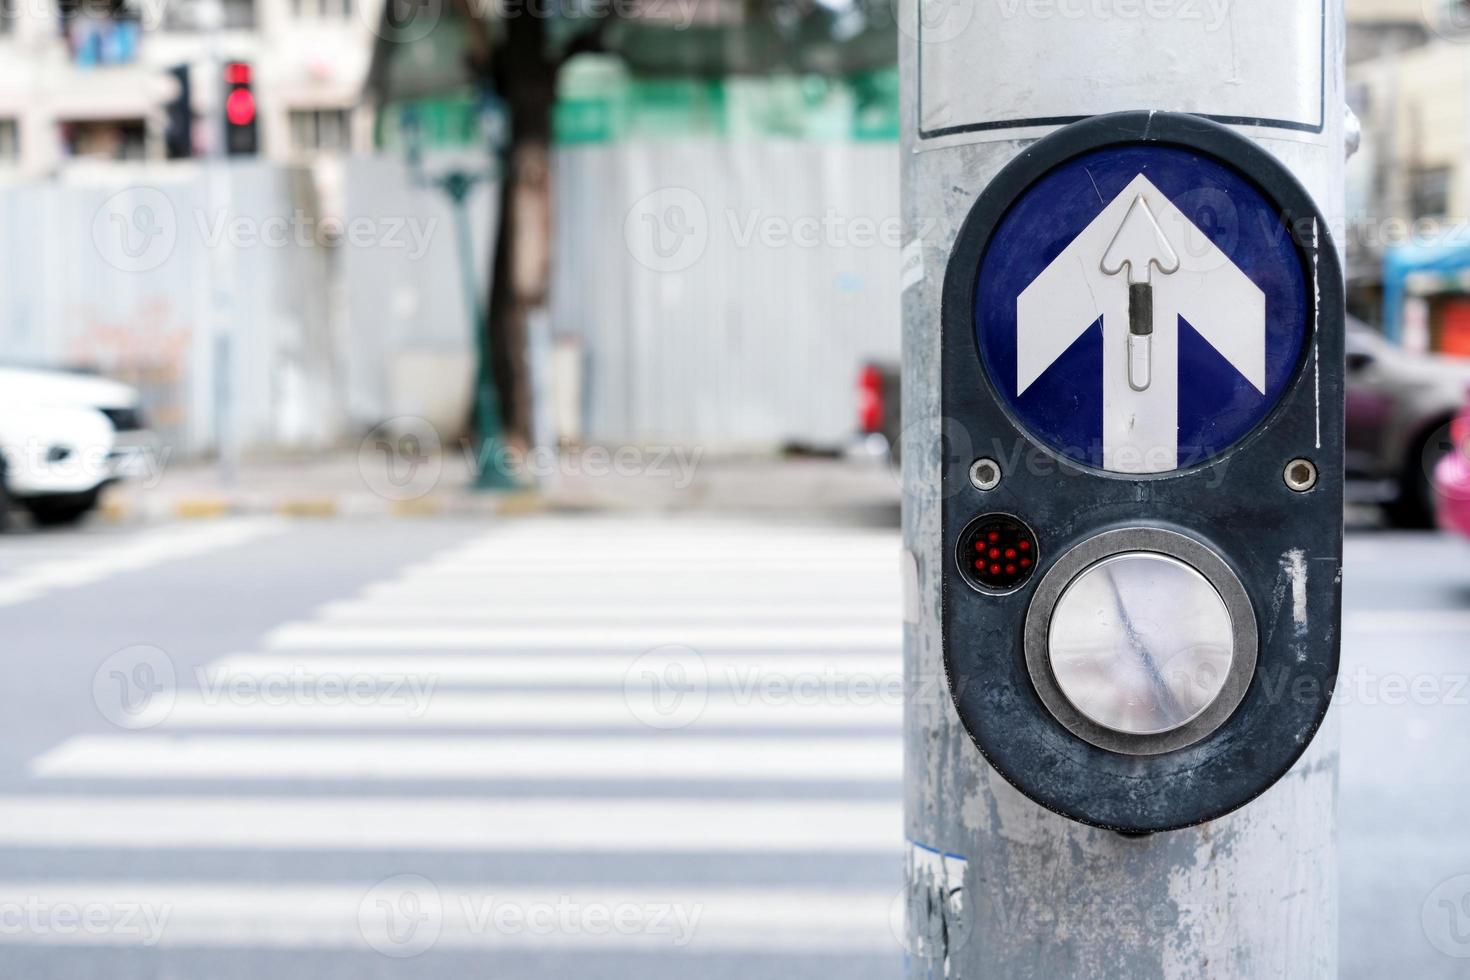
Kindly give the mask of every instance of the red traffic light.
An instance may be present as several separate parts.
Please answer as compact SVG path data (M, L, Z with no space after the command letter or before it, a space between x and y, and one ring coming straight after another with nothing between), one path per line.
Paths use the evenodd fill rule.
M227 98L225 109L227 121L232 125L239 126L249 126L256 118L256 104L252 93L249 89L241 88L230 92Z
M251 83L252 73L250 65L246 63L236 62L225 65L225 81L232 85L247 85Z

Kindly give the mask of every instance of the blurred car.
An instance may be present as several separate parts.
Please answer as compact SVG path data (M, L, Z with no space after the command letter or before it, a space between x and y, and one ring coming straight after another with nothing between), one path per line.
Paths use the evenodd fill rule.
M1470 360L1411 353L1396 347L1364 323L1349 316L1347 328L1347 400L1346 469L1358 497L1385 504L1394 522L1407 527L1433 527L1436 520L1435 470L1438 463L1451 452L1446 428L1461 406L1470 380ZM900 451L900 374L896 364L870 362L860 369L858 385L858 444L870 455L888 454L896 461Z
M1393 522L1406 527L1433 527L1437 521L1434 476L1438 463L1452 450L1446 429L1463 404L1470 377L1470 360L1411 353L1396 347L1360 321L1349 317L1346 336L1347 382L1346 470L1349 477L1379 488L1375 496L1386 505Z
M1440 460L1435 470L1435 484L1438 522L1444 528L1470 538L1470 400L1467 400L1459 416L1450 425L1449 436L1453 449Z
M37 408L91 408L105 416L114 432L113 448L108 461L115 477L142 475L147 468L145 455L154 449L154 435L147 427L138 390L127 384L85 372L33 366L0 365L0 403Z
M0 458L3 462L3 486L0 491L0 510L7 510L11 500L25 508L39 525L51 526L77 522L96 506L101 489L116 478L113 460L116 432L108 417L94 408L59 406L37 407L18 404L7 400L0 402Z
M874 362L865 364L860 368L857 387L858 441L857 448L863 455L889 458L895 466L899 464L901 452L901 422L900 405L901 377L898 365Z

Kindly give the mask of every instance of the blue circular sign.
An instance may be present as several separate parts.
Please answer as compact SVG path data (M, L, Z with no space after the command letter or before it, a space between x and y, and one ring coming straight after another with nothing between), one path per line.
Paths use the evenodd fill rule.
M1267 419L1291 383L1309 336L1313 304L1300 250L1280 211L1245 175L1205 154L1182 147L1149 143L1105 147L1075 157L1034 181L1013 203L992 233L975 283L975 329L980 358L999 396L1025 431L1052 450L1079 463L1120 473L1163 473L1202 463L1226 451Z

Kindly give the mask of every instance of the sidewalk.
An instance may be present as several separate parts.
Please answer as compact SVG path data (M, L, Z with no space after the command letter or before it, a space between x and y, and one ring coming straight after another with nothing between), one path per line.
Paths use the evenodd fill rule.
M313 458L246 461L230 477L212 462L170 465L154 480L135 479L110 487L103 499L102 512L110 520L127 522L265 514L315 518L517 514L585 511L747 513L897 526L900 496L898 477L881 462L802 457L750 456L710 456L691 451L589 449L539 459L523 488L504 492L474 491L469 465L461 454L428 457L411 464L343 451Z

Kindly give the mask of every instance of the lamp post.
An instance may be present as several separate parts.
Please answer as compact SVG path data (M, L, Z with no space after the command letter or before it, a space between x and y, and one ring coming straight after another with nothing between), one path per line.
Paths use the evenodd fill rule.
M422 128L416 107L409 107L401 115L401 125L407 148L407 160L410 180L415 187L436 189L446 195L450 203L456 230L456 249L466 307L477 354L473 401L476 436L476 467L472 485L479 490L509 490L519 485L503 452L503 427L497 387L494 376L487 311L478 288L468 201L475 188L493 177L491 172L472 172L457 166L440 175L430 175L424 169L422 155Z

